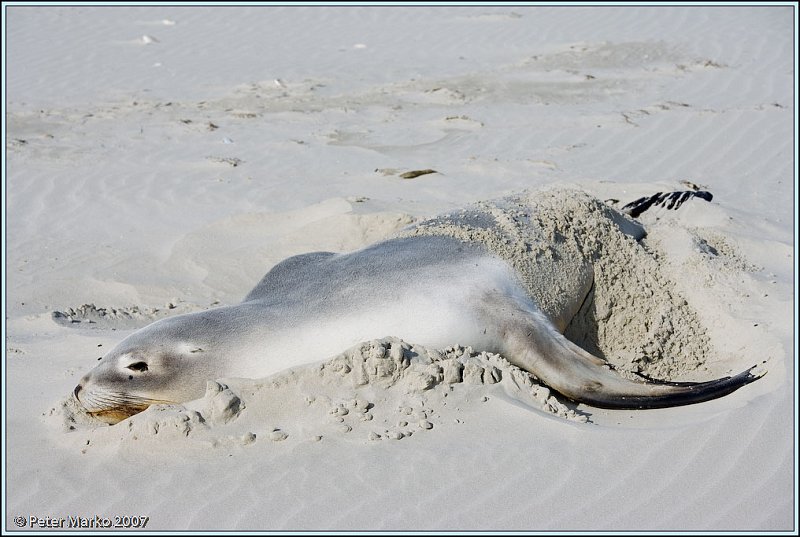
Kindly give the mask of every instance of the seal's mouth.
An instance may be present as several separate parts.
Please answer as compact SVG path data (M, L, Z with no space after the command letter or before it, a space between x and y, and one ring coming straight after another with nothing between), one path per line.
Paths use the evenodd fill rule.
M113 425L147 409L151 405L136 406L132 406L123 406L96 411L87 411L87 414L94 418L109 424L109 425Z
M175 404L171 401L151 399L119 392L108 392L97 390L82 390L80 386L74 390L74 396L89 416L112 425L143 411L153 404Z

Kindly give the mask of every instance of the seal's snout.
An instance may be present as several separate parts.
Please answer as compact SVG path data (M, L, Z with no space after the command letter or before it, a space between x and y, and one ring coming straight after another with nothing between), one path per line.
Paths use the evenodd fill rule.
M79 399L79 393L82 391L83 387L81 384L79 384L75 387L74 392L73 392L76 399Z

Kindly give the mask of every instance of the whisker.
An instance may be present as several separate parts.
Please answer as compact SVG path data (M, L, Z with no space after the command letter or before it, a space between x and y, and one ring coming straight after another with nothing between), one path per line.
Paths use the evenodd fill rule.
M122 407L147 407L154 404L170 404L174 402L170 401L149 398L127 393L119 392L95 391L85 391L81 396L83 406L92 411L102 411Z

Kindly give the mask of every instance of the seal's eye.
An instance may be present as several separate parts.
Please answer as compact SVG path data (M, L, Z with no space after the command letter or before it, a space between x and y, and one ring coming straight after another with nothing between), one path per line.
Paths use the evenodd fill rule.
M148 366L147 363L143 362L135 362L126 367L129 369L135 371L143 372L148 370Z

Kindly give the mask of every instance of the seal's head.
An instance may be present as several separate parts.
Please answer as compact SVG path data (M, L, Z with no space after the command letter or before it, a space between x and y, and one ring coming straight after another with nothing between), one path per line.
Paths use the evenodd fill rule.
M156 322L130 335L100 360L97 366L84 376L74 390L75 397L89 414L98 419L113 424L144 410L152 404L185 402L203 396L207 380L225 376L210 333L216 332L213 317L188 314ZM204 333L202 326L209 330Z

